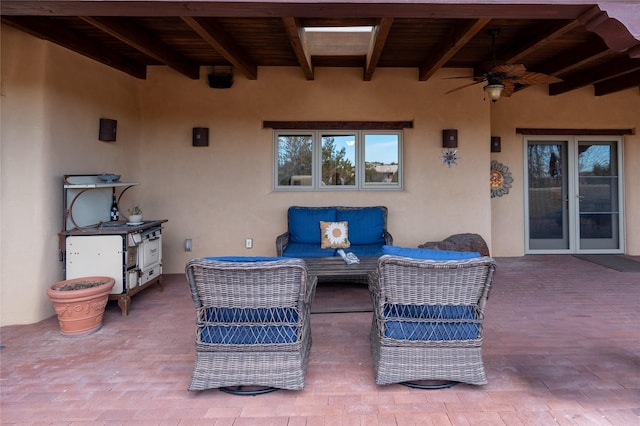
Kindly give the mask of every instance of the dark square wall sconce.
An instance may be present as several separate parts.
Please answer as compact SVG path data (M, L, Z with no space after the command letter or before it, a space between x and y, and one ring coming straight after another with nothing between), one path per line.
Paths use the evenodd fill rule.
M491 139L491 152L501 152L501 137L497 136L492 136Z
M458 148L458 133L457 129L444 129L442 132L442 148Z
M117 120L105 118L100 118L99 125L99 141L111 142L116 141Z
M442 152L441 160L450 167L453 165L457 165L458 155L458 129L442 129L442 147L447 149Z
M192 142L193 146L209 146L209 129L202 127L194 127L193 129Z

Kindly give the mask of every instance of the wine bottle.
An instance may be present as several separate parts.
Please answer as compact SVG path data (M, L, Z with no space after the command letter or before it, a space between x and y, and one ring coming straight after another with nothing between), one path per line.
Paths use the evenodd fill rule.
M118 221L120 215L119 211L115 194L114 193L112 200L112 204L110 210L110 220L113 221Z

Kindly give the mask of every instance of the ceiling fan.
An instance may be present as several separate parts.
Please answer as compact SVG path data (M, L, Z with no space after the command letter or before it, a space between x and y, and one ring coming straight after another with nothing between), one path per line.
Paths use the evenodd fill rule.
M563 80L556 77L536 72L528 72L523 64L507 64L496 60L495 53L495 44L496 38L499 33L499 29L493 29L488 31L488 35L492 38L492 60L483 64L483 69L487 70L479 77L474 77L475 81L456 88L446 92L446 94L460 90L483 82L487 82L483 89L491 101L495 103L501 96L508 97L512 95L517 85L531 85L555 83ZM469 78L467 77L451 77L454 78Z

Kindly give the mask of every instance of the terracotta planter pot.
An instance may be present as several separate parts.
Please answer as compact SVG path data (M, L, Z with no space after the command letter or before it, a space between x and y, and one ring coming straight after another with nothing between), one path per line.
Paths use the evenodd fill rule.
M47 290L47 294L53 303L59 322L61 334L71 336L91 334L101 328L105 309L110 291L115 283L114 278L102 276L90 276L60 281L50 286ZM105 283L94 287L76 290L61 291L56 289L66 285L88 281L105 281Z

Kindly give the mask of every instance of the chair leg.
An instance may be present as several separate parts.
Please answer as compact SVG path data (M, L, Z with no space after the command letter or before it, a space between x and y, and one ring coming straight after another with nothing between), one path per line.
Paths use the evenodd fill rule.
M404 385L411 388L422 389L442 389L449 388L456 385L460 383L456 381L446 381L448 382L432 383L428 383L430 384L425 383L411 382L401 382L400 384Z
M259 387L241 386L237 386L232 388L230 387L220 387L219 389L224 392L235 395L248 396L258 395L267 393L279 390L278 388L270 387Z

